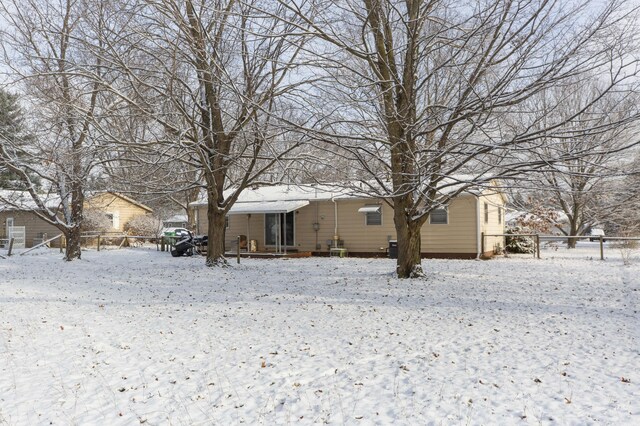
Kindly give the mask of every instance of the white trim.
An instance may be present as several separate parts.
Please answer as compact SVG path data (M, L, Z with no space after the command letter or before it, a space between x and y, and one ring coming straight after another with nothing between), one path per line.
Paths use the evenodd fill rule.
M479 196L476 196L476 234L477 254L476 258L480 259L482 255L481 250L482 245L481 238L482 240L481 219L481 215L480 208L481 200Z
M309 200L299 200L297 201L271 201L249 202L238 202L233 205L227 214L229 215L246 214L267 214L288 213L297 210L310 204Z
M383 226L383 217L382 206L378 204L374 205L366 205L357 211L364 214L364 222L365 226ZM368 224L369 213L376 213L380 215L380 224Z
M381 213L381 206L377 205L379 206L367 206L359 208L358 211L360 213Z

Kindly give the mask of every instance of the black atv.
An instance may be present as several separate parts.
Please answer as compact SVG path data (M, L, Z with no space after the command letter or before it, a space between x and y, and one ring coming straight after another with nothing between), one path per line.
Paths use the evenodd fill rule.
M178 241L174 245L170 252L173 257L191 256L195 253L201 253L202 248L207 246L207 236L199 236L195 237L191 232L184 230L177 234Z
M170 252L173 257L190 256L194 255L194 250L195 246L194 242L194 238L191 232L185 230L175 235L178 239L174 244Z

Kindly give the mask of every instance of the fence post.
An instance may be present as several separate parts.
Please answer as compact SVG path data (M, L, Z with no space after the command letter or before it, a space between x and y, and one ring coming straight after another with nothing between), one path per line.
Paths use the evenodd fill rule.
M7 256L11 256L12 255L12 251L14 243L14 239L12 236L9 241L8 252Z
M535 235L536 239L536 248L537 258L540 259L540 238L539 234L537 234Z
M481 232L481 248L480 257L484 257L485 249L485 233L483 232Z
M241 238L238 234L237 239L237 263L240 264L240 244Z
M98 253L100 251L101 241L101 237L99 234L97 237L97 249Z
M602 235L599 236L600 254L600 259L603 260L604 260L604 258L603 237Z

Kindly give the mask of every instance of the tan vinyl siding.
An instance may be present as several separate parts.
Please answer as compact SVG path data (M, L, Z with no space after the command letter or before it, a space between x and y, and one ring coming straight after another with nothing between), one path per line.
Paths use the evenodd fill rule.
M482 212L481 217L481 231L486 235L495 235L504 234L504 201L502 195L490 190L486 190L479 199L480 207ZM485 252L493 251L498 244L502 248L504 248L504 237L485 237ZM488 206L488 222L485 223L484 210L484 206L485 202ZM502 207L502 219L500 224L498 220L498 209Z
M396 238L392 207L381 200L371 199L339 199L333 200L310 201L310 204L295 212L295 248L300 251L327 252L335 233L335 222L336 206L338 220L337 235L347 249L352 253L385 254L388 247L388 241ZM497 206L504 207L501 195L488 193L480 197L470 194L464 194L451 201L448 207L448 224L430 224L428 219L422 229L422 252L428 254L457 254L474 255L478 253L479 247L478 215L480 215L481 229L493 233L503 233L504 225L504 216L501 224L497 223ZM226 232L225 241L227 249L233 248L237 235L247 235L249 240L253 239L258 241L258 251L274 250L275 246L265 248L265 214L252 214L250 220L250 229L247 229L247 215L229 215L229 227ZM382 213L382 225L366 225L366 214L358 212L361 207L380 204ZM206 206L198 206L198 232L206 235L207 227ZM484 226L483 199L489 202L489 224ZM501 242L500 238L487 240L487 251L492 250L496 242ZM313 223L318 223L318 232L314 230Z
M393 218L393 209L388 205L380 201L371 199L353 200L337 200L338 212L338 232L340 239L344 241L344 247L353 252L385 253L388 246L388 239L395 239L395 230ZM366 225L366 215L357 211L363 207L372 205L379 204L382 211L382 225Z
M477 198L472 195L465 194L453 199L448 206L448 224L430 224L428 219L421 231L423 253L477 253L477 240L476 236L477 222Z
M312 201L309 205L299 209L296 215L296 233L295 237L298 250L303 251L328 251L328 241L333 240L335 223L334 218L334 203L328 199L324 201ZM319 223L317 235L317 239L320 249L316 249L316 233L313 228L313 223Z
M34 245L34 239L39 238L39 234L46 233L48 238L51 238L62 233L59 229L38 217L35 213L28 211L4 211L0 213L0 225L2 226L0 230L0 236L5 237L6 231L6 222L7 218L14 218L14 226L25 226L25 245L28 249ZM53 244L54 245L60 244L56 240Z
M207 235L208 231L207 208L207 206L196 206L196 234L201 235Z
M258 250L260 251L264 250L264 214L253 214L249 215L245 214L240 214L238 215L229 215L228 220L229 226L226 230L225 235L225 249L230 250L234 247L237 240L237 236L242 235L246 236L248 240L257 240L258 244Z
M124 227L129 221L138 216L147 214L149 211L114 194L108 193L94 196L86 200L84 208L87 209L95 209L107 214L118 214L118 227L112 227L111 231L123 231Z

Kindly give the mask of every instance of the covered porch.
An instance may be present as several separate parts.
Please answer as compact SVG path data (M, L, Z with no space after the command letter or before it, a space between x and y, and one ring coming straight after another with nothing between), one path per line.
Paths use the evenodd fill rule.
M306 200L298 200L294 201L260 201L236 203L229 211L225 239L225 244L228 255L236 255L239 250L241 256L264 257L299 257L304 254L299 251L296 241L296 212L310 203ZM307 256L312 255L309 251Z

